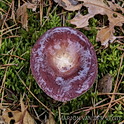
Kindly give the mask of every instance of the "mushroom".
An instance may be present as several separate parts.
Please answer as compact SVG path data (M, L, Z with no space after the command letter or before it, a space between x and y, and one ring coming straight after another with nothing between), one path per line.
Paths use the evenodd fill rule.
M86 92L93 84L95 80L97 73L97 59L94 48L85 35L81 32L75 29L68 27L57 27L49 30L39 38L32 49L30 61L30 65L32 73L36 81L41 89L49 96L58 101L65 102L75 98Z

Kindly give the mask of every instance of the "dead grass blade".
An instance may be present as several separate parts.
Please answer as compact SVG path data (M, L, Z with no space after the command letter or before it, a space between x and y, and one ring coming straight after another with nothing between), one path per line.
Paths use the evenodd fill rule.
M78 4L78 1L70 0L54 0L55 2L59 4L59 6L61 6L65 9L69 11L71 11L80 10L82 6L82 4Z
M54 14L52 13L57 9L58 5L58 3L54 8L50 14ZM49 19L49 15L46 20L44 22L41 27L43 27Z
M1 55L5 56L9 56L18 58L22 60L26 60L25 59L16 55L3 54L0 54Z
M49 5L46 16L48 16L52 8L53 2L52 0L49 0Z
M87 7L88 9L88 14L84 15L82 15L82 14L78 12L78 13L73 19L69 20L70 23L77 26L75 27L78 28L84 28L88 26L89 24L89 19L93 18L94 16L99 14L102 15L107 15L109 23L109 25L105 27L103 27L98 31L96 39L98 41L100 41L103 46L108 47L109 43L110 40L110 43L114 42L114 40L118 38L118 37L114 35L115 29L114 27L117 26L122 27L122 26L124 22L124 18L123 14L121 14L115 11L115 10L117 8L119 7L114 4L114 6L112 2L109 1L109 5L111 3L111 7L109 6L107 2L106 3L102 0L77 0L79 1L83 1L83 6ZM124 11L124 7L123 9L121 6L119 8ZM116 8L113 10L113 5L114 7L116 6ZM117 16L114 16L115 15Z
M124 93L98 93L98 95L124 95Z
M61 115L61 109L62 108L58 107L59 119L60 124L62 124Z
M43 15L43 0L40 0L40 25L42 25Z
M1 34L0 37L1 37L6 34L15 30L19 29L21 27L15 27L17 28L10 29L3 33L2 32L2 36Z
M31 10L35 11L37 7L36 5L29 2L24 2L24 4L18 8L16 12L17 20L21 20L22 27L26 29L27 31L28 29L28 16L27 9L33 9Z
M24 124L35 124L35 122L33 118L31 116L27 110L28 107L25 107L22 96L20 99L21 109L22 115L21 119ZM19 123L21 124L21 122Z

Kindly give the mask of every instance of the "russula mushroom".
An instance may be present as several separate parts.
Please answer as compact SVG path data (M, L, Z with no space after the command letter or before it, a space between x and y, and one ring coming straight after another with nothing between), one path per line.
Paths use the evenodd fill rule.
M95 80L97 73L97 60L95 52L93 47L84 34L77 30L69 27L57 27L49 30L39 38L32 49L31 57L30 61L30 65L32 72L33 75L36 81L42 90L48 95L54 99L58 101L62 101L63 102L68 101L79 96L85 92L91 87Z

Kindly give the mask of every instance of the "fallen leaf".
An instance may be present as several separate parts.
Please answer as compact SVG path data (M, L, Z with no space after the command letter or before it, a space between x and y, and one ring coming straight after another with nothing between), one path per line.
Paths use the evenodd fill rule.
M117 26L122 26L122 25L124 22L124 17L123 15L119 13L114 11L115 9L113 11L113 5L112 3L110 8L107 4L106 5L103 1L103 0L77 0L79 1L83 1L83 6L84 6L88 8L88 14L84 15L80 14L81 13L76 14L76 15L73 19L69 20L70 23L76 25L77 28L83 28L89 25L89 19L93 17L98 14L105 15L109 16L108 17L109 22L109 26L108 27L104 29L104 28L99 31L97 35L97 42L99 39L101 43L102 41L102 46L103 44L106 48L108 45L109 40L112 43L116 38L113 33L114 31L115 33L115 31L114 27ZM120 7L122 11L124 9ZM103 37L103 36L107 36L108 37ZM110 1L109 4L110 6ZM117 6L116 4L115 6Z
M10 124L12 119L13 120L15 121L15 124L22 124L20 123L27 124L35 124L35 121L34 120L28 112L26 107L25 106L23 102L23 100L21 97L20 101L21 107L21 111L16 110L14 111L13 111L9 108L3 107L1 103L0 105L0 109L4 112L2 112L2 117L7 124ZM10 117L9 118L9 114L10 112L12 116Z
M111 43L116 39L116 36L113 35L114 31L115 30L112 30L108 27L104 28L103 28L99 31L98 31L97 35L96 40L101 42L101 46L102 45L106 47L108 47L109 43ZM113 28L112 27L112 29L113 29ZM111 42L109 42L109 41L110 41Z
M19 121L22 115L22 113L21 112L17 110L13 111L8 108L7 108L3 110L2 116L6 123L10 124L11 120L15 120L15 123ZM13 114L12 115L12 117L9 117L9 113Z
M112 85L113 77L109 74L105 74L107 75L103 76L103 78L99 80L98 85L98 91L102 93L110 93L112 89Z
M46 124L56 124L52 114L50 113L49 112L49 117L46 122Z
M108 1L109 6L112 10L116 11L117 10L121 10L123 14L124 12L124 8L123 8L117 4L110 1Z
M35 122L33 118L31 116L27 110L27 108L25 106L22 98L20 98L21 110L23 114L23 123L26 124L34 124Z
M21 17L21 21L22 27L26 29L27 31L28 29L28 18L27 7L29 9L33 9L31 10L35 11L37 6L34 4L25 2L23 5L18 8L16 12L17 18L18 21Z
M76 0L54 0L55 2L59 4L59 6L61 6L65 9L69 11L71 11L80 10L82 6L82 4L78 4L78 1Z
M102 0L91 0L93 1L89 0L79 0L84 2L83 5L87 7L88 7L88 11L89 13L88 14L83 16L84 15L79 14L79 16L76 15L73 19L69 21L70 23L75 25L78 27L76 28L81 28L85 27L89 25L89 22L88 22L90 18L94 17L96 14L102 14L102 15L106 14L105 10L103 9L108 6L105 4L104 5ZM102 4L102 8L101 6Z
M16 110L18 111L13 111L8 108L8 106L3 106L1 102L0 105L0 109L1 113L0 120L0 124L10 124L11 119L12 120L15 120L16 123L19 119L20 117L20 111ZM9 113L13 114L12 115L12 117L9 117ZM16 117L14 113L18 113Z
M80 13L76 14L76 16L71 20L69 20L70 23L76 25L77 28L80 28L88 26L89 24L88 20L92 17L93 17L93 15L89 15L89 14L84 16L81 14Z

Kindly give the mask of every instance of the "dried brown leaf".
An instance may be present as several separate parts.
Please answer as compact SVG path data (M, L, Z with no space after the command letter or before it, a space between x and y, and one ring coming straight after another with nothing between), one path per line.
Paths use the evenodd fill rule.
M101 46L102 45L106 47L108 47L109 43L110 40L110 43L114 41L116 38L117 37L113 35L114 31L112 27L112 31L110 27L105 27L107 28L103 28L99 31L98 31L96 40L101 42Z
M77 28L80 28L88 26L89 24L88 20L94 16L89 14L88 14L84 16L81 14L80 13L76 14L76 15L73 19L69 20L70 23L76 25Z
M11 120L15 120L15 124L21 124L19 123L28 124L33 124L36 122L34 120L28 112L27 109L24 104L22 100L22 97L20 100L21 107L21 111L16 110L14 111L13 111L10 109L2 106L2 104L0 104L0 109L3 110L2 115L3 120L4 119L7 124L10 124ZM12 117L9 117L9 113L13 114L12 115Z
M36 122L34 120L26 109L27 109L24 104L22 97L20 100L21 108L21 110L23 114L23 123L26 124L34 124Z
M11 109L7 108L9 106L3 106L1 102L0 107L0 108L3 112L2 111L2 116L1 116L4 121L8 124L10 124L11 119L12 120L15 120L15 122L18 122L20 119L22 115L22 113L21 112L17 110L13 111ZM12 115L12 117L9 117L9 113L13 114Z
M82 27L83 29L84 25L87 25L88 27L88 20L96 15L96 14L107 15L110 22L110 25L116 26L120 26L123 22L124 24L124 16L119 13L115 12L108 7L102 0L91 0L93 1L87 0L81 0L79 1L84 1L83 5L87 7L88 7L88 12L90 12L86 15L79 18L75 17L70 21L71 24L75 24L73 23L78 24L81 20L82 22L83 18L87 21L84 22L85 24L82 23L82 25L80 25L80 29ZM114 14L118 16L116 18L114 15ZM89 19L86 20L85 18L87 17ZM76 18L75 22L74 20ZM77 25L76 25L77 27L79 26Z
M98 14L105 15L109 16L108 17L109 22L109 26L106 28L101 29L98 33L97 36L97 41L101 41L102 45L104 45L106 48L108 45L109 40L112 43L116 38L113 33L114 31L115 33L114 28L116 26L122 26L122 25L124 22L124 16L121 14L114 11L115 9L113 11L113 7L118 7L117 5L113 5L110 1L109 4L112 7L110 7L106 4L102 1L104 0L79 0L77 1L82 1L84 2L83 5L88 8L88 12L90 12L86 15L84 15L84 16L79 13L72 19L69 22L72 24L76 25L77 28L81 28L85 27L89 25L89 19L93 17ZM122 11L124 9L120 7ZM106 37L103 37L104 36Z
M10 124L11 119L12 120L15 120L15 123L19 121L22 115L22 113L21 112L17 110L13 111L8 108L4 109L6 110L3 110L2 116L6 123ZM11 116L10 118L8 113L12 113L12 118Z
M28 9L32 9L32 11L36 11L37 5L35 4L29 3L25 3Z
M112 1L108 1L109 6L112 10L116 11L117 10L121 10L122 12L123 14L124 12L124 8L123 8L117 4L115 3L110 2Z
M27 31L28 29L28 18L27 7L29 9L33 9L31 10L35 11L37 6L34 4L25 2L23 5L18 8L16 12L17 18L18 21L21 17L21 21L22 27L26 29Z
M102 2L104 1L100 0L91 0L93 1L89 0L77 0L79 1L83 1L84 2L83 5L87 7L88 7L88 11L89 13L88 14L83 16L82 14L81 16L81 14L77 16L77 15L72 19L69 21L70 23L75 25L78 27L76 28L81 28L85 27L89 25L89 22L88 22L90 18L94 17L96 14L102 14L102 15L106 14L105 9L104 8L108 6Z
M78 4L77 0L54 0L55 2L59 4L59 6L61 6L65 9L69 11L71 11L80 10L82 6L82 4Z
M98 85L98 91L102 93L110 93L112 89L112 85L113 77L109 74L105 74L107 75L103 76L103 78L99 80Z
M18 21L19 19L20 17L21 19L21 23L23 28L28 29L28 20L27 7L24 3L23 5L18 8L16 13Z
M56 124L52 114L50 113L49 112L49 117L46 122L46 124Z

